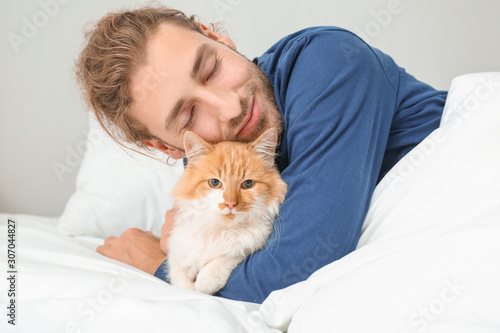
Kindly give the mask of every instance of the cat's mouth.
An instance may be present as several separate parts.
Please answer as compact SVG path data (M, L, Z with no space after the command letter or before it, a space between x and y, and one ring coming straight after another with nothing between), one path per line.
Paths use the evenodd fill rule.
M222 206L221 209L221 216L223 220L223 221L227 223L232 221L241 213L240 210L237 210L236 207L232 207L231 209L227 206L222 209Z
M232 212L228 212L230 213L222 213L222 218L224 222L228 223L232 221L237 216Z

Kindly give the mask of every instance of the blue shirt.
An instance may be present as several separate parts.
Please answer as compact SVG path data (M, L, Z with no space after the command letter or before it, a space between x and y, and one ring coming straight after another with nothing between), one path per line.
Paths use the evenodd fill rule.
M375 185L401 158L438 127L446 98L446 92L437 90L417 80L394 62L392 58L367 44L351 32L335 27L315 27L296 32L282 39L255 61L270 79L274 87L277 104L284 121L284 135L278 153L277 161L282 178L290 186L273 232L263 249L246 258L232 273L227 284L217 295L227 298L260 303L272 292L308 278L313 272L355 250ZM157 271L156 276L165 279L165 262Z

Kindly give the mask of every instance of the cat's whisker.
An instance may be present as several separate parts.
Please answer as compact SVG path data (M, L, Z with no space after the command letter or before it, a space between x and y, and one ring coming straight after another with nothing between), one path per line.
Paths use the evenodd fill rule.
M275 248L274 253L276 253L278 249L279 245L279 241L282 233L284 229L284 221L282 217L278 215L276 219L275 220L273 227L273 232L270 237L268 245L269 245L269 248L273 248L275 243L278 245Z

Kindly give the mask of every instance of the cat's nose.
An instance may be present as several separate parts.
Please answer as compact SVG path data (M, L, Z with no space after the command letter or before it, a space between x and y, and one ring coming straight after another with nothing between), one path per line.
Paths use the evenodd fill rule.
M225 205L231 210L237 205L237 202L227 201L225 201Z

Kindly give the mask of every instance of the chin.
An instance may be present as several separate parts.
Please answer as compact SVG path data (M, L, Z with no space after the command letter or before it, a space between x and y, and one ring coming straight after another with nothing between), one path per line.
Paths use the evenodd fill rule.
M272 127L268 122L267 119L264 114L263 114L254 128L250 133L248 133L244 136L239 138L239 141L246 142L250 142L254 141L260 137L264 132Z

